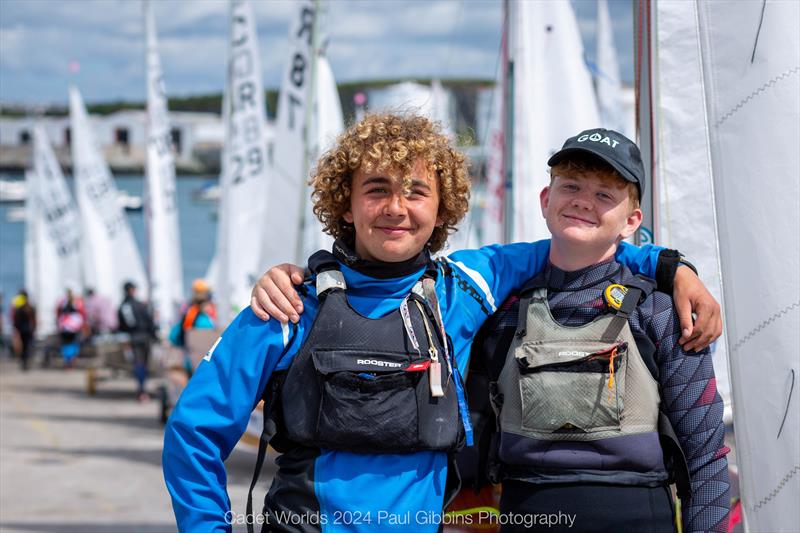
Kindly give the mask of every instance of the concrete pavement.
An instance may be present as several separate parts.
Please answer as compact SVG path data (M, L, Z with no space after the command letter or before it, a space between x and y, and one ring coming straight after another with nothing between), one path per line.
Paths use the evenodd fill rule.
M158 421L158 402L138 403L135 398L134 379L126 376L100 381L95 397L86 395L86 370L38 369L23 374L11 361L3 358L0 362L0 532L17 533L156 533L176 531L170 500L163 481L161 466L163 431ZM247 493L255 461L255 451L240 444L227 461L229 493L235 512L244 513ZM272 463L268 459L255 498L262 499L271 477ZM152 381L150 386L153 391L157 382Z

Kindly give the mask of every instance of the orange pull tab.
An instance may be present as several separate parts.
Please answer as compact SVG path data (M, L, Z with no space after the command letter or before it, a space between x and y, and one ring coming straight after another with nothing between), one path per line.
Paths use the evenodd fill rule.
M617 347L615 346L612 351L610 355L609 364L609 370L610 376L608 381L609 395L609 401L612 399L611 392L614 386L615 376L614 360L617 355Z

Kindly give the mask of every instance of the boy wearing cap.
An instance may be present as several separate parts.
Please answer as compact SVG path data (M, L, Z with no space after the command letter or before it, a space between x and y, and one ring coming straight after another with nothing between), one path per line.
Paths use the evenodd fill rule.
M610 130L592 129L567 140L562 149L550 158L551 182L540 194L541 209L552 235L548 266L501 306L480 331L473 346L473 356L485 364L498 428L490 454L490 476L503 482L500 513L522 515L557 513L575 517L554 527L583 531L634 530L675 531L669 482L676 482L682 502L683 531L726 531L729 487L721 399L717 393L711 357L707 348L696 352L684 351L678 343L681 331L671 296L653 290L652 281L637 277L613 258L619 243L637 230L643 217L639 206L645 175L638 147L623 135ZM501 531L527 531L508 524Z

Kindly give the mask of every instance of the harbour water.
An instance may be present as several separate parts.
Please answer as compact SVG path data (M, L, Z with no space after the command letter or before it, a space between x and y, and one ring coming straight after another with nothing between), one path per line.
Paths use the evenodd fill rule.
M217 182L217 176L181 176L176 179L178 200L184 291L187 296L192 280L205 275L215 250L217 234L216 203L198 198L194 193L208 184ZM23 204L13 204L3 203L0 207L0 290L3 300L3 308L8 309L9 302L19 288L24 286L24 249L25 227L24 221L9 221L9 211L20 208ZM127 211L128 218L143 260L147 261L144 211ZM116 175L115 181L118 188L131 194L142 197L145 178L141 175ZM24 179L21 174L1 173L0 179ZM72 190L74 183L71 176L67 176L68 185Z

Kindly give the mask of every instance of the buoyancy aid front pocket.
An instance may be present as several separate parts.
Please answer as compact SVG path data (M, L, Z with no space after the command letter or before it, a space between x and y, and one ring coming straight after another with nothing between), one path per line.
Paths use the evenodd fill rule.
M519 386L521 398L521 425L524 430L549 433L582 434L619 429L624 405L625 371L627 360L627 343L612 344L574 342L521 345L515 355L520 377Z
M320 411L317 423L315 440L330 448L364 452L375 452L406 451L418 443L418 413L416 387L424 372L407 370L413 363L407 354L375 353L357 353L346 351L322 351L313 353L313 362L318 374L321 397Z

